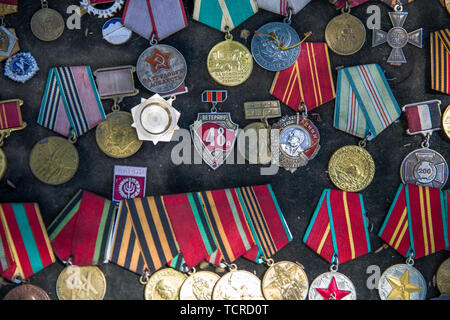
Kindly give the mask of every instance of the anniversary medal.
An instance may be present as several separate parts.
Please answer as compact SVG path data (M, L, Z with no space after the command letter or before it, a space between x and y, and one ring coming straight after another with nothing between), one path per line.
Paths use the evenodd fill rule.
M325 189L322 194L317 207L313 215L303 240L304 243L331 264L330 271L320 275L311 283L309 291L309 300L356 300L356 290L350 279L344 275L338 272L339 263L343 263L357 258L371 252L371 248L366 220L367 220L363 202L363 198L361 194L329 189Z
M385 220L378 234L383 240L406 259L406 263L392 266L385 271L379 281L378 290L381 299L394 300L425 300L427 293L427 282L414 266L414 259L418 259L448 248L446 219L443 213L445 209L444 204L445 194L439 189L425 186L407 185L402 184L399 188Z
M5 154L1 148L4 144L6 138L10 136L12 132L18 131L27 127L27 123L23 121L22 116L21 108L23 105L23 101L18 99L13 99L15 100L0 101L0 181L5 174L7 167L7 159Z
M105 68L96 70L93 74L95 75L99 95L101 99L111 99L115 102L112 108L113 112L106 115L106 120L102 122L97 126L96 133L96 140L99 147L105 154L113 158L127 158L135 154L140 148L143 142L139 140L136 131L132 126L133 122L133 118L130 112L120 111L119 103L126 97L138 95L139 91L134 86L134 79L133 75L135 68L131 66L123 66L125 67Z
M147 171L147 167L139 167L123 166L115 165L114 168L113 196L112 199L115 204L119 205L121 200L126 199L141 198L145 196L146 185Z
M418 134L422 134L424 138L420 148L413 151L406 156L403 161L400 170L403 183L408 184L413 184L437 188L441 188L445 185L449 175L447 162L443 156L436 151L429 148L429 141L433 132L442 129L441 119L440 100L432 100L430 101L419 102L406 105L402 108L406 115L408 122L408 127L407 134L411 135Z
M345 146L337 150L330 159L328 166L329 177L336 186L342 190L352 192L357 192L366 188L371 182L374 176L375 168L373 159L365 149L366 141L371 141L398 118L401 114L401 110L388 84L385 76L379 65L371 64L339 69L338 76L337 93L334 120L334 127L345 132L362 139L357 146Z
M180 290L184 282L187 278L187 275L179 271L175 270L171 268L164 268L152 274L149 278L146 284L145 289L145 300L179 300Z
M23 284L14 288L7 293L3 299L4 300L51 300L47 293L42 289L34 285L28 284Z
M207 271L200 271L196 272L195 267L192 271L188 272L189 277L184 281L180 289L179 296L180 300L212 300L212 295L214 287L220 278L220 276L215 273Z
M448 138L450 138L450 105L449 105L444 112L442 119L442 126L444 130L444 131Z
M221 166L232 152L235 142L237 138L239 125L232 121L230 113L218 112L216 107L217 103L224 102L227 98L227 90L207 90L202 93L202 102L210 102L213 106L209 113L199 113L195 122L190 126L191 136L196 150L207 164L214 170Z
M102 30L103 39L109 43L115 45L120 45L125 43L129 41L132 36L132 31L124 26L123 26L121 22L122 18L114 18L109 20L103 25Z
M436 283L437 287L441 294L442 295L450 295L450 258L448 258L442 262L437 271L435 276L436 278Z
M78 153L74 145L78 137L84 134L106 119L105 113L89 66L79 66L75 67L55 67L50 69L47 84L37 122L40 125L68 138L66 139L57 136L45 138L36 144L31 152L30 159L30 167L33 174L39 181L52 185L60 185L70 180L77 171L79 160Z
M31 20L31 30L34 36L40 40L45 42L49 42L57 40L63 33L65 27L65 23L63 18L59 12L53 9L48 8L48 0L41 0L41 9L34 14Z
M409 43L419 48L422 48L422 43L423 29L421 28L409 33L403 28L403 26L408 16L408 12L403 12L403 4L397 4L394 8L394 12L389 12L389 15L393 28L387 32L377 29L373 29L372 48L387 42L392 49L387 61L390 65L400 66L407 61L402 49L404 47Z
M444 29L433 32L430 33L431 76L431 89L450 95L450 32L449 28Z
M97 266L81 266L83 267L69 265L61 272L57 279L56 288L57 295L59 300L103 300L106 290L106 278Z
M94 6L94 5L99 3L99 1L91 0L81 0L79 5L91 15L97 16L100 18L111 18L116 12L121 10L125 1L126 0L121 0L107 1L109 2L113 2L113 4L109 7L105 9L99 9Z
M4 61L12 55L20 51L18 40L14 28L6 28L5 19L5 15L13 14L18 12L18 0L0 0L0 62Z

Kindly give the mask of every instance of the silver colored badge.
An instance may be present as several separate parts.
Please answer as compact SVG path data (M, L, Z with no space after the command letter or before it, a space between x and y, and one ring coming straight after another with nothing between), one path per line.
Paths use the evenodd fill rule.
M183 84L187 74L187 64L185 59L181 53L174 47L167 45L157 44L146 49L138 58L136 70L138 78L142 85L151 92L160 93L166 93L174 91Z
M425 300L427 293L427 283L421 273L411 265L405 264L398 264L390 267L381 275L378 284L378 291L381 300Z
M253 57L260 66L270 71L280 71L288 68L294 64L300 53L300 45L289 49L281 49L279 44L268 35L274 34L278 40L285 48L298 44L300 39L296 31L286 23L276 22L272 22L264 25L258 29L252 40L251 49Z
M18 40L16 36L6 28L5 27L0 25L0 57L9 57L11 54L15 45Z
M327 272L318 276L311 284L309 291L309 300L356 300L356 291L355 287L350 279L344 275L338 272Z
M115 45L120 45L125 43L129 41L132 36L132 31L124 26L121 22L121 18L114 18L107 21L103 26L102 31L103 39L109 43Z

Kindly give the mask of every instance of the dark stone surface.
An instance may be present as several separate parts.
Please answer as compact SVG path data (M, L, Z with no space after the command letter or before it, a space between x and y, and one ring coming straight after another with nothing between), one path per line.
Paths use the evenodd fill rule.
M16 28L22 51L30 51L38 62L40 70L36 76L25 84L17 84L0 75L0 100L19 98L24 99L23 116L28 125L25 130L15 133L7 140L4 148L9 164L5 178L0 181L0 202L39 202L45 224L49 225L59 212L80 188L88 190L108 198L112 197L113 166L118 165L148 166L147 195L168 194L258 184L271 183L294 237L294 241L275 255L275 261L288 260L302 262L310 281L320 274L328 270L329 264L304 245L301 240L323 189L333 187L327 175L327 165L331 154L341 146L358 143L357 139L333 128L334 101L317 108L323 122L314 121L320 130L322 149L314 161L292 174L282 169L274 176L260 176L260 165L224 165L214 172L206 165L174 165L170 159L171 150L177 142L153 144L147 141L138 153L129 159L117 160L110 159L100 151L95 142L95 129L78 139L76 147L80 155L80 167L74 178L64 185L55 187L42 184L33 177L28 164L31 148L41 139L54 134L36 123L49 68L53 66L90 65L93 69L123 65L134 65L141 52L148 47L148 42L135 34L127 44L115 47L102 40L101 29L104 21L88 15L83 17L81 30L66 30L61 38L51 43L40 42L32 35L29 23L32 16L40 7L39 1L21 0L19 13L6 18L7 25ZM378 63L385 71L399 105L432 99L440 99L446 107L450 102L449 97L430 90L429 33L450 25L449 16L436 0L417 0L405 8L410 13L404 27L409 31L424 27L424 49L408 45L404 50L409 63L397 68L385 63L391 49L386 45L371 49L371 32L367 31L367 40L362 50L354 55L345 57L330 53L334 79L336 66L349 66L368 63ZM373 182L363 193L368 216L373 227L369 237L374 250L382 245L381 239L376 235L401 182L399 170L403 157L419 146L422 137L406 135L406 120L403 116L366 147L376 163L376 174ZM184 54L189 70L186 82L190 92L177 98L174 105L182 114L179 125L186 129L196 118L197 113L209 110L209 106L201 103L200 95L204 89L222 89L208 74L205 61L211 47L224 39L224 34L192 20L194 0L184 1L190 26L161 42L174 46ZM275 73L264 70L255 63L252 77L241 86L229 88L229 99L221 106L222 110L232 113L233 120L243 127L251 122L244 119L243 102L272 99L269 90ZM378 265L381 270L405 260L390 247L377 254L371 253L340 266L340 271L350 277L356 286L359 299L379 300L377 290L367 289L366 282L369 275L365 273L369 265ZM323 42L326 24L339 13L325 0L314 0L293 18L292 25L301 35L310 30L314 33L308 41ZM138 276L115 265L109 264L100 267L107 277L107 291L105 299L143 299L143 288L138 281ZM31 283L40 286L56 299L55 283L63 266L59 261L32 277ZM266 22L281 21L280 16L262 10L232 32L235 40L243 42L239 37L241 30L248 29L252 33ZM417 260L416 266L430 282L440 263L449 256L448 252L442 252ZM372 1L351 11L365 23L368 16L366 9L371 3L381 7L381 29L388 30L391 26L388 13L391 9L377 1ZM450 155L449 141L442 131L431 136L431 147L448 159ZM135 80L141 92L139 96L128 98L122 103L122 110L128 110L139 102L140 97L148 98L152 95ZM240 258L236 262L239 268L249 270L261 277L267 268ZM66 8L78 1L49 1L49 7L59 10L67 19ZM430 285L428 298L439 296L438 291ZM295 114L288 107L282 106L283 115ZM104 100L105 111L110 113L112 103ZM10 289L9 285L0 288L0 298ZM18 187L13 189L7 185L7 178ZM250 47L250 37L245 44ZM85 36L86 27L90 32Z

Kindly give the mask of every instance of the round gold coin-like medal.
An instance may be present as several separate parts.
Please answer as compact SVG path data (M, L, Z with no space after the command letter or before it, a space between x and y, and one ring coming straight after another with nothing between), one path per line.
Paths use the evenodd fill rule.
M362 22L357 18L349 14L350 10L347 11L343 10L341 14L330 21L325 30L325 39L328 46L333 52L339 55L351 55L359 51L363 46L366 39L366 31Z
M358 146L348 145L350 146L345 146L337 150L332 156L329 162L328 167L329 175L332 182L341 190L351 192L357 192L363 190L370 184L373 179L375 171L375 165L371 155L363 148Z
M436 274L436 281L438 289L441 293L441 294L450 295L450 258L447 258L439 267Z
M171 268L164 268L152 274L149 279L146 285L145 290L145 300L179 300L179 295L180 289L183 283L187 279L187 275L179 271L175 270Z
M450 0L445 0L445 5L448 13L450 14Z
M444 112L442 119L442 123L444 131L448 138L450 138L450 105L449 105Z
M211 50L207 58L207 69L212 78L218 83L225 86L236 86L245 82L251 75L253 68L253 58L249 50L242 44L232 40L232 37L215 45Z
M266 164L271 161L270 138L270 134L271 128L267 126L262 122L255 122L248 125L243 129L245 137L244 139L238 139L238 149L241 155L251 164Z
M106 292L106 278L100 269L95 266L67 266L58 277L56 287L57 296L59 300L103 300Z
M220 276L215 273L207 271L200 271L192 274L184 281L180 290L179 299L182 300L212 300L212 293L215 285L220 278Z
M30 157L30 167L33 174L39 181L52 185L59 185L67 182L74 176L78 168L79 160L78 152L72 143L71 143L66 139L59 137L48 137L38 142L32 149Z
M113 158L127 158L135 154L142 146L143 142L138 139L136 129L132 127L133 119L131 113L120 111L116 111L107 115L107 119L99 124L96 129L96 140L99 147L105 154Z
M231 271L222 276L217 282L214 288L212 298L214 300L264 300L264 298L261 287L261 280L256 275L244 270L237 270L235 271Z
M0 147L0 180L2 179L6 171L7 167L7 161L6 156L2 149Z
M265 273L262 282L262 289L264 296L267 300L305 300L308 294L309 285L307 275L301 266L293 262L286 261L282 261L273 264Z
M59 12L53 9L47 8L42 8L34 14L31 20L31 30L34 36L42 41L49 42L57 40L63 33L65 27L65 23L63 18Z
M42 289L34 285L28 284L21 284L13 289L7 293L3 300L50 300L50 298L46 292Z

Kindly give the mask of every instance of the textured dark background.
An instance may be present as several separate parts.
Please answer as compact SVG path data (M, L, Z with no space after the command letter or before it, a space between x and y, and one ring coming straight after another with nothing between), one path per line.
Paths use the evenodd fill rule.
M318 275L328 270L329 264L304 245L301 240L323 189L334 188L327 175L327 164L332 153L342 146L357 143L357 139L333 128L334 100L316 109L323 121L315 122L320 131L322 148L317 157L306 166L292 174L282 169L274 176L261 176L259 165L224 165L214 172L206 165L173 165L170 159L171 150L177 142L153 144L147 141L135 156L122 160L113 160L102 153L96 145L94 130L79 138L76 147L80 155L80 167L74 178L66 184L57 187L45 185L34 178L28 165L30 152L35 143L54 133L36 124L36 122L49 68L55 66L90 65L93 70L97 68L135 64L140 53L148 47L148 42L135 34L127 44L115 47L102 40L101 29L105 21L89 15L83 16L81 30L66 30L61 38L51 43L40 42L32 35L29 24L32 16L40 7L40 0L20 0L19 13L6 18L6 25L16 29L22 51L30 51L37 60L40 70L34 78L24 84L18 84L0 75L0 100L17 98L24 99L23 116L29 127L9 137L3 149L8 157L8 169L5 177L0 182L0 202L39 202L45 224L49 225L59 212L79 189L85 189L108 198L112 196L113 168L115 164L148 167L147 195L169 194L259 184L271 183L294 237L294 241L275 255L275 261L288 260L301 262L304 266L310 282ZM186 129L196 118L197 113L207 111L210 106L201 103L201 92L206 89L229 89L229 98L221 107L223 111L231 112L234 121L242 127L251 122L244 119L243 102L274 99L268 94L275 73L264 70L255 63L251 79L238 87L224 88L216 84L208 74L205 60L210 49L224 38L224 34L192 20L194 0L184 0L190 26L161 42L173 46L186 56L188 67L186 82L190 93L177 97L174 106L182 113L179 126ZM424 47L420 49L409 45L404 50L409 63L399 67L389 66L386 62L391 48L386 44L371 49L371 32L367 30L367 40L361 51L347 58L330 52L333 75L336 80L335 67L378 62L385 71L394 94L400 105L432 99L441 99L443 108L450 103L450 97L430 90L429 33L450 26L449 14L434 0L417 0L404 9L410 13L404 27L409 31L424 27ZM371 185L363 192L365 205L373 229L369 236L374 251L383 244L377 234L401 181L399 171L402 160L408 153L420 146L421 136L408 136L406 120L403 116L366 147L376 163L376 175ZM356 286L358 299L379 300L377 290L369 290L366 285L368 265L378 265L383 272L389 266L405 261L397 252L390 248L377 254L371 253L340 266L340 271L350 277ZM325 0L314 0L294 17L292 25L300 35L312 30L309 41L323 42L326 24L339 13ZM138 276L113 264L100 266L107 279L106 299L143 299L143 288L138 281ZM57 262L31 278L31 282L45 289L53 299L57 299L55 287L57 277L63 268L62 263ZM248 29L251 33L265 23L281 20L280 16L261 10L232 32L235 40L245 42L240 37L241 30ZM430 283L440 263L449 256L448 252L442 252L417 260L415 265ZM381 7L381 29L389 30L391 25L388 15L390 8L376 0L351 10L364 24L369 16L365 11L371 3ZM450 142L442 131L431 137L431 147L449 160ZM121 109L129 111L142 97L149 98L151 94L136 81L140 96L125 98ZM267 267L240 258L236 262L239 268L248 270L262 276ZM50 1L49 7L56 9L67 19L66 8L77 1ZM440 294L429 284L428 299ZM106 99L103 103L106 112L110 113L112 103ZM282 115L295 114L291 109L282 105ZM13 285L0 286L1 298ZM18 188L13 189L5 182L10 179ZM245 44L250 47L251 36Z

